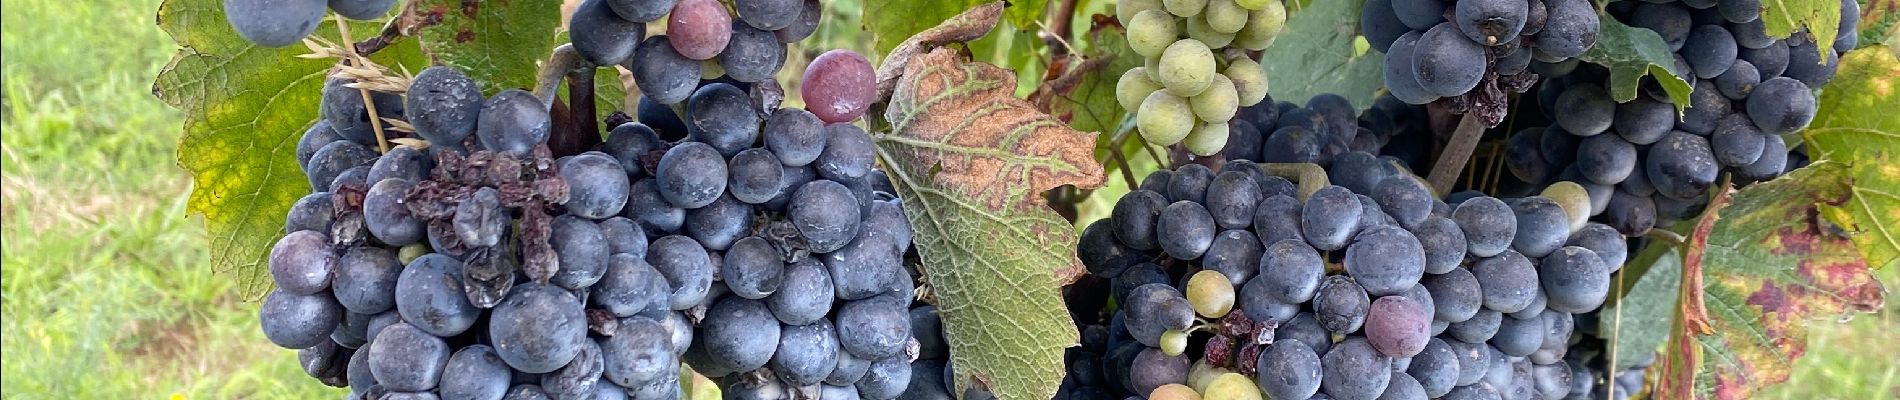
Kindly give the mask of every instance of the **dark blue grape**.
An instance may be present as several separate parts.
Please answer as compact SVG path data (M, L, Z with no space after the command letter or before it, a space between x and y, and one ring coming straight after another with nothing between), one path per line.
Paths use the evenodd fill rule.
M1425 397L1443 396L1455 386L1460 375L1460 359L1451 345L1443 339L1433 337L1427 344L1422 352L1412 357L1412 361L1406 370L1406 374L1415 379Z
M711 307L702 321L696 340L699 344L704 345L710 360L720 367L740 371L747 371L764 366L772 357L780 339L780 329L766 305L759 301L736 297L724 297Z
M568 215L555 218L550 227L549 243L556 252L559 267L550 282L560 287L572 290L583 289L599 281L608 269L610 253L606 241L597 224L582 218Z
M512 368L529 373L544 373L551 372L565 365L581 352L582 342L586 340L587 325L581 302L566 291L550 285L528 282L514 287L503 301L495 307L490 317L488 334L499 356Z
M673 291L670 297L669 306L674 310L683 310L699 304L707 298L714 276L709 255L704 247L692 239L684 236L674 235L655 239L649 246L646 261L665 277Z
M1415 285L1423 273L1425 258L1423 249L1415 237L1405 230L1395 227L1383 226L1365 230L1355 238L1355 243L1346 250L1345 269L1369 295L1382 296L1397 294Z
M560 174L568 185L568 200L563 204L570 214L589 219L604 219L620 213L629 196L630 186L627 173L615 159L603 153L588 152L565 159L560 164Z
M1305 237L1301 228L1301 215L1303 206L1296 198L1289 195L1276 195L1267 197L1255 209L1253 226L1260 227L1271 227L1271 229L1260 229L1258 235L1263 245L1270 245L1277 242L1290 239L1305 242Z
M1500 312L1517 312L1529 306L1539 294L1537 271L1528 258L1515 251L1506 251L1496 256L1480 259L1473 264L1471 272L1478 281L1482 293L1483 303L1486 308Z
M728 77L743 82L760 82L771 78L784 64L787 50L786 45L778 41L773 32L752 25L753 21L749 20L733 21L729 42L716 59ZM737 2L742 5L749 2L783 2L792 3L799 0L749 0ZM795 18L798 10L788 6L785 10ZM741 8L742 16L745 9Z
M1342 275L1335 275L1326 277L1312 301L1312 307L1316 318L1327 330L1342 334L1358 331L1364 322L1372 303L1364 289L1350 278Z
M374 150L357 143L348 141L334 141L322 146L311 157L304 170L312 189L316 191L324 191L341 175L346 171L354 168L371 166L379 156Z
M878 359L900 355L911 336L907 311L905 307L907 299L896 299L889 297L874 297L865 299L845 302L837 311L835 325L841 348L857 357L865 359Z
M684 224L686 211L675 206L660 193L657 180L639 180L631 184L628 202L623 208L623 215L637 222L647 235L656 236L677 232Z
M652 22L664 17L670 12L676 3L676 0L607 0L603 1L621 18L635 22Z
M818 175L827 179L845 181L858 180L866 176L875 165L875 148L871 138L858 126L847 124L832 124L825 128L825 144L814 165Z
M612 383L601 383L604 366L601 347L594 340L582 340L580 346L580 350L568 364L554 371L541 376L540 385L553 399L593 399L597 386L612 386Z
M791 325L784 326L772 359L769 364L778 377L794 385L805 386L821 383L831 372L836 365L840 346L837 335L830 323L822 319L812 324L799 326Z
M1462 342L1482 345L1495 336L1503 318L1507 318L1502 313L1489 309L1482 309L1471 318L1464 321L1451 323L1445 331L1458 341Z
M1467 245L1464 232L1456 223L1445 217L1433 215L1426 218L1411 231L1420 243L1425 255L1424 273L1439 274L1458 268L1467 253Z
M1369 342L1360 337L1350 337L1336 345L1321 358L1322 383L1320 387L1328 396L1338 399L1372 399L1383 393L1390 380L1391 372L1391 359L1375 350Z
M1601 27L1596 8L1592 3L1586 0L1545 0L1547 18L1542 30L1535 36L1534 47L1540 53L1555 57L1567 58L1580 56L1594 45Z
M809 249L815 252L831 252L843 247L856 237L860 229L861 211L860 207L838 206L857 202L856 197L850 189L839 183L827 180L818 180L806 184L797 190L789 206L788 217L806 241Z
M326 2L303 0L290 1L282 0L236 0L224 2L223 9L226 19L239 35L246 40L267 47L281 47L296 43L313 32L325 18Z
M789 25L773 32L775 36L781 43L792 43L800 41L808 37L816 31L821 18L824 13L822 4L817 0L803 0L798 17Z
M667 151L658 164L654 175L657 189L664 198L677 207L691 209L704 207L719 199L728 183L727 162L713 146L697 142L685 142Z
M670 39L665 35L656 35L647 38L639 45L631 60L631 70L637 86L645 96L660 104L674 104L687 100L699 83L701 62L681 55L674 47ZM656 127L663 126L652 121L647 121L643 118L643 122Z
M1234 171L1218 174L1206 191L1206 204L1216 223L1227 229L1241 229L1249 227L1252 221L1255 206L1262 197L1258 191L1258 185L1249 173Z
M344 318L345 310L326 292L307 295L293 293L281 290L273 290L264 300L259 312L260 324L265 337L273 343L285 348L300 349L316 346L328 340L330 334Z
M893 399L903 394L904 390L910 383L912 370L908 361L900 356L892 356L871 363L863 378L857 381L855 385L859 393L864 399L883 400Z
M700 88L689 98L686 108L687 124L690 140L705 143L717 150L721 156L729 157L752 146L758 140L761 118L750 104L752 98L745 91L733 85L722 83L713 83Z
M780 290L766 299L767 303L773 314L781 322L788 325L806 325L821 320L830 310L835 296L830 274L822 265L814 259L808 258L786 266Z
M319 231L294 231L281 239L273 246L268 259L269 270L273 281L280 290L307 295L321 292L329 288L333 277L340 267L338 257L331 247L329 238Z
M1396 17L1413 30L1423 31L1431 28L1444 21L1445 14L1447 7L1444 2L1436 1L1393 1L1391 6Z
M1497 46L1516 39L1525 26L1530 12L1528 1L1498 0L1457 1L1454 8L1454 21L1461 32L1473 42L1488 46Z
M1510 207L1500 200L1489 197L1479 197L1462 202L1453 212L1451 219L1459 225L1468 241L1468 251L1473 257L1490 257L1495 256L1509 249L1517 233L1517 220Z
M1259 387L1269 398L1280 399L1294 399L1309 398L1319 391L1322 381L1321 360L1312 347L1297 339L1285 339L1276 341L1262 350L1258 358L1256 371L1263 371L1256 378Z
M586 0L575 7L568 22L570 40L574 49L590 63L596 66L610 66L624 63L631 58L644 37L646 29L644 22L621 17L612 3L621 2L614 0Z
M1729 31L1720 25L1702 25L1694 28L1687 37L1681 53L1691 66L1693 72L1698 78L1706 80L1713 79L1727 71L1734 63L1738 55L1736 41Z
M443 400L469 400L502 398L510 388L511 370L490 346L478 344L458 349L449 359L440 376L439 393Z
M589 299L590 304L620 317L631 317L650 309L662 310L670 309L671 288L664 276L638 256L623 253L612 255L606 274L591 288Z
M727 249L731 244L745 235L751 230L751 206L727 194L721 196L715 201L700 208L688 210L684 231L688 235L701 243L709 251L719 251Z
M617 160L629 177L645 175L648 171L645 170L643 158L648 157L649 153L662 149L666 146L652 127L636 122L629 122L613 128L602 146L602 151Z
M524 90L512 89L501 92L490 98L484 105L479 116L476 135L486 150L525 156L536 146L547 142L551 129L551 120L547 107L531 93Z
M802 109L786 107L776 110L766 121L763 129L765 146L772 151L785 166L796 167L807 165L818 159L823 150L828 139L828 131L821 120L814 115Z
M1568 246L1544 258L1539 268L1538 274L1548 299L1550 308L1557 311L1576 313L1593 311L1602 305L1608 293L1610 284L1610 269L1594 251L1582 247Z
M431 334L446 337L458 335L473 326L482 311L472 304L464 291L462 263L445 255L429 254L416 259L403 269L396 283L396 307L403 320Z
M785 266L776 249L764 239L754 236L742 239L734 243L726 252L723 258L724 262L719 271L722 279L735 295L751 299L762 299L777 291L782 281Z
M427 391L435 388L451 356L451 350L444 340L406 323L397 323L384 330L370 345L368 364L379 386L389 390L414 392Z
M1202 257L1201 265L1204 269L1222 273L1235 287L1244 284L1260 270L1263 247L1258 239L1249 230L1235 229L1224 231L1217 235L1212 244Z
M777 195L785 170L779 159L770 150L754 148L743 151L734 156L729 162L728 192L736 199L749 204L758 204L767 202Z
M599 340L603 365L603 377L617 386L635 388L662 381L675 375L679 365L674 346L669 340L667 332L661 323L650 318L636 316L619 320L613 335Z
M475 132L484 99L480 87L458 69L446 66L436 66L428 68L417 74L406 94L404 106L411 124L418 135L435 145L450 148L460 148L464 139Z
M403 268L394 251L372 246L353 247L338 260L335 279L332 285L333 293L340 304L354 313L375 314L390 310L396 307L395 295L398 280Z
M1455 268L1445 273L1425 276L1420 283L1427 290L1433 300L1435 317L1439 320L1450 322L1459 322L1467 320L1477 313L1483 304L1483 293L1479 282L1473 274L1462 268Z
M1484 75L1484 48L1477 43L1467 39L1452 22L1443 22L1429 29L1418 38L1412 66L1419 83L1427 92L1440 96L1456 96L1475 88ZM1414 3L1414 1L1403 1L1402 3Z
M1645 160L1646 175L1661 195L1675 198L1706 197L1707 188L1714 183L1720 171L1707 138L1676 130L1648 150Z
M1327 186L1310 194L1302 209L1301 222L1302 232L1309 243L1319 250L1331 251L1344 249L1357 229L1364 210L1356 195L1344 187L1336 186Z

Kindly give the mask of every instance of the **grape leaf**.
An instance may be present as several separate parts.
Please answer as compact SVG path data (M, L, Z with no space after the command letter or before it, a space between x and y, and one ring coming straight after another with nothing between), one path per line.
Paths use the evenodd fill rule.
M1892 110L1900 110L1900 61L1889 47L1876 46L1850 52L1842 58L1838 74L1819 98L1819 114L1804 133L1812 156L1847 163L1853 166L1853 199L1841 209L1849 219L1836 219L1853 234L1855 243L1871 265L1877 268L1890 267L1900 263L1900 170L1893 167L1900 158L1900 119L1891 115Z
M1285 27L1260 59L1271 83L1273 100L1302 104L1315 95L1326 93L1340 94L1360 110L1368 109L1383 86L1382 66L1385 59L1382 53L1356 50L1361 1L1324 1L1315 3L1297 12L1291 12Z
M1081 53L1090 59L1102 59L1109 63L1085 74L1072 90L1067 93L1056 94L1050 105L1051 113L1068 122L1070 126L1080 131L1113 134L1127 113L1121 107L1115 93L1115 88L1122 74L1133 68L1142 66L1144 59L1127 45L1124 32L1119 26L1108 25L1092 30Z
M282 234L283 215L296 200L311 191L295 158L295 147L303 132L317 120L316 113L325 74L336 60L297 58L311 51L299 45L277 48L262 48L240 39L225 20L221 0L167 0L159 7L158 24L182 47L154 81L153 95L182 112L186 118L178 155L180 165L191 173L196 184L187 205L189 213L204 215L214 271L235 277L242 298L257 298L271 288L264 262L273 241ZM536 47L517 38L553 37L553 28L558 22L558 2L548 2L544 7L519 4L515 8L547 8L547 13L501 10L478 12L472 22L462 12L447 12L427 26L413 25L421 40L398 37L371 57L378 64L415 73L435 62L465 67L468 74L486 84L533 79L534 59L550 52L552 42ZM375 22L351 22L352 39L368 39L383 25ZM334 24L327 19L314 35L338 43L341 38ZM472 34L443 42L430 42L429 37L456 29L469 29ZM422 44L468 48L463 50L423 52ZM536 54L531 57L501 57L497 54ZM506 42L492 47L488 41ZM412 14L398 20L413 20Z
M864 2L864 28L871 33L876 54L887 54L899 44L916 34L930 28L935 27L938 23L978 5L997 3L992 0L946 0L910 2L906 1L887 1L869 0ZM1018 30L1029 31L1040 24L1047 0L1021 0L1007 2L1003 17Z
M1838 30L1841 20L1842 3L1838 0L1761 0L1762 10L1761 19L1769 37L1778 39L1787 38L1799 29L1812 33L1815 43L1824 44L1814 47L1820 52L1832 52L1832 47L1826 44L1832 44L1838 35ZM1822 54L1822 60L1826 59L1827 54Z
M1608 339L1613 352L1614 370L1625 369L1648 357L1654 356L1658 348L1668 340L1682 274L1682 254L1678 247L1655 243L1627 262L1617 277L1619 285L1614 286L1610 297L1615 300L1597 314L1597 336Z
M417 0L412 2L403 21L415 21L408 28L420 43L425 53L440 63L456 67L481 84L485 93L491 94L507 89L532 87L535 83L536 61L546 58L558 43L555 32L561 24L561 0L515 0L508 2L489 2L454 0Z
M961 388L980 383L1001 398L1052 398L1063 376L1063 349L1077 344L1077 332L1060 298L1059 287L1083 271L1074 251L1076 235L1070 225L1042 202L1041 192L1066 183L1089 189L1103 183L1103 172L1092 156L1096 135L1075 131L1011 94L1015 85L1012 73L987 64L962 62L955 49L941 48L910 59L884 114L893 129L877 138L879 155L902 198L913 225L928 289L937 297Z
M1680 113L1690 105L1690 93L1693 89L1675 68L1673 53L1659 35L1651 30L1628 26L1606 14L1599 16L1600 29L1596 44L1578 58L1584 61L1601 65L1610 70L1609 91L1616 102L1627 102L1636 98L1644 76L1652 76L1654 81L1659 82Z
M236 278L241 298L258 298L272 287L264 263L273 242L283 234L284 215L292 204L311 190L294 155L299 137L314 123L326 71L336 60L296 58L310 51L299 44L276 49L257 46L241 39L225 20L220 0L168 0L159 7L158 25L182 46L157 77L153 90L156 97L182 112L185 122L177 160L194 178L194 188L187 205L187 213L204 215L213 270ZM413 41L401 41L375 54L373 60L385 66L405 65L415 71L428 64ZM327 21L314 35L336 41L339 36L334 24ZM374 32L377 23L352 23L352 32Z
M1822 161L1770 182L1756 184L1739 192L1710 231L1693 235L1692 242L1706 242L1700 264L1702 301L1706 306L1707 335L1686 336L1683 324L1693 325L1699 321L1678 319L1669 355L1663 360L1660 394L1667 398L1741 399L1768 385L1786 381L1794 363L1805 351L1808 324L1815 320L1878 310L1882 306L1884 290L1858 253L1852 241L1833 232L1819 216L1820 206L1845 202L1852 193L1848 164ZM1683 266L1694 274L1695 258L1691 256Z

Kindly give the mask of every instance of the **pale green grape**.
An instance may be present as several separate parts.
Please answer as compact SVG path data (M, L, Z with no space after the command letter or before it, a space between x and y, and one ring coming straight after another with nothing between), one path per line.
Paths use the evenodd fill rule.
M1116 7L1116 15L1118 20L1126 23L1132 21L1135 15L1143 11L1154 10L1165 10L1161 0L1118 0Z
M1163 354L1171 357L1180 355L1186 350L1189 334L1185 332L1173 330L1166 330L1161 336L1160 343Z
M1203 42L1190 39L1183 39L1173 43L1163 52L1160 61L1159 80L1170 94L1183 97L1191 97L1199 94L1212 84L1216 69L1215 60L1211 51Z
M1198 126L1185 138L1184 143L1186 148L1189 152L1199 156L1209 156L1223 150L1230 134L1229 125L1225 122L1218 123L1205 123Z
M1238 373L1228 373L1216 377L1209 385L1204 394L1205 398L1229 400L1263 400L1264 395L1252 379Z
M1186 296L1191 306L1203 317L1214 318L1221 318L1231 311L1235 301L1234 285L1224 274L1211 270L1202 270L1190 277L1187 285ZM1225 131L1226 123L1211 123L1202 126L1219 126L1221 131ZM1222 133L1219 143L1224 147L1226 134ZM1198 129L1190 137L1204 133L1205 129ZM1215 151L1219 151L1220 146L1216 146ZM1201 155L1213 154L1209 152Z
M1203 42L1207 47L1216 49L1228 46L1236 36L1234 33L1222 33L1210 27L1207 20L1208 14L1187 18L1186 33L1189 38Z
M1228 369L1212 365L1205 358L1194 363L1190 369L1187 378L1187 385L1198 392L1204 392L1211 383L1219 376L1234 372Z
M1190 133L1196 122L1191 110L1185 99L1173 95L1164 90L1159 90L1149 95L1142 103L1137 112L1136 123L1143 138L1151 144L1166 146L1178 143Z
M1550 185L1540 194L1555 201L1565 212L1569 219L1569 231L1574 232L1581 229L1587 223L1593 209L1590 197L1586 189L1576 183L1568 181L1561 181Z
M1190 104L1196 116L1203 121L1214 124L1223 124L1233 118L1239 106L1239 99L1236 84L1226 76L1216 74L1212 80L1212 85L1201 93L1189 99Z
M1233 0L1209 0L1206 11L1203 15L1209 27L1218 32L1230 34L1234 34L1244 27L1250 14Z
M1250 13L1246 24L1237 34L1234 44L1249 50L1263 50L1271 45L1286 23L1286 13L1283 5L1277 1L1272 1L1265 6Z
M1259 103L1266 97L1268 90L1268 78L1264 69L1258 62L1246 57L1238 57L1231 61L1223 73L1234 85L1236 90L1238 105L1242 107L1252 106Z
M1201 14L1204 10L1209 0L1163 0L1164 8L1173 15L1180 17L1189 17Z
M1147 397L1148 400L1201 400L1201 395L1186 385L1178 384L1168 384L1155 388Z
M1237 5L1238 5L1244 9L1251 10L1258 10L1267 7L1271 4L1280 4L1280 0L1236 0Z
M1162 86L1151 78L1145 67L1136 67L1125 72L1116 83L1116 95L1118 102L1124 110L1134 111L1138 110L1143 101L1151 94L1162 89Z
M1164 51L1180 37L1181 29L1175 17L1165 11L1157 10L1149 10L1137 14L1126 24L1129 46L1137 53L1147 57L1158 57L1163 55Z

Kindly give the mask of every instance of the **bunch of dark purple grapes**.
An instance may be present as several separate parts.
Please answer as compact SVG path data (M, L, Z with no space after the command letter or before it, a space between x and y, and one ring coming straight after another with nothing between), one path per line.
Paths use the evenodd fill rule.
M1214 168L1195 163L1153 173L1118 201L1110 217L1091 223L1083 232L1078 252L1091 274L1065 291L1083 333L1083 346L1071 351L1064 398L1241 398L1303 399L1448 398L1563 399L1573 396L1576 375L1565 358L1571 347L1576 315L1595 311L1607 300L1612 276L1627 258L1626 238L1608 226L1587 222L1588 205L1544 196L1505 198L1463 194L1442 201L1400 158L1375 155L1382 146L1370 142L1362 152L1347 144L1331 156L1311 155L1305 164L1266 163L1234 158ZM1359 118L1380 142L1408 143L1420 109L1383 103Z
M1383 79L1390 94L1410 104L1428 104L1444 97L1457 113L1474 112L1492 127L1502 121L1510 94L1524 92L1538 77L1529 68L1533 60L1550 63L1573 60L1595 45L1600 26L1595 6L1589 0L1371 0L1361 10L1361 30L1373 48L1386 54Z
M477 83L451 67L432 67L417 75L405 93L365 93L336 78L325 85L320 120L298 142L299 162L315 192L298 201L287 216L286 237L274 245L269 264L276 287L264 300L259 321L272 343L298 350L306 371L326 384L350 387L352 399L679 398L682 364L717 380L730 398L896 398L912 386L912 363L922 357L946 360L940 335L929 348L912 335L915 275L906 267L912 232L895 190L876 164L873 138L853 124L875 95L869 62L852 52L832 52L818 58L806 72L806 103L825 114L754 101L762 85L729 76L694 82L678 107L644 107L637 122L620 114L610 118L611 132L577 132L559 127L556 101L515 89L485 97ZM548 143L595 143L572 151Z
M1655 80L1646 77L1640 95L1630 102L1616 103L1607 92L1608 72L1595 65L1555 64L1538 67L1550 78L1538 88L1535 104L1519 108L1528 121L1546 120L1549 125L1519 130L1506 141L1506 162L1515 178L1539 187L1563 180L1585 186L1598 206L1599 219L1630 235L1641 235L1652 227L1694 218L1708 205L1710 190L1726 175L1731 183L1742 185L1772 179L1809 163L1797 133L1808 126L1818 111L1814 90L1832 80L1841 54L1857 45L1858 6L1851 0L1842 2L1842 19L1835 42L1820 45L1805 30L1785 39L1769 39L1761 20L1759 1L1664 1L1612 3L1610 14L1634 26L1655 31L1675 52L1675 68L1694 89L1681 115Z

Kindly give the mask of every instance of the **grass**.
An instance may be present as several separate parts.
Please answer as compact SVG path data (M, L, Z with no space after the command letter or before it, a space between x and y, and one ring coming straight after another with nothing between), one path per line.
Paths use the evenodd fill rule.
M10 399L129 398L335 398L346 392L318 385L300 372L293 352L271 346L255 328L255 305L235 299L233 281L210 272L201 222L185 215L184 201L192 183L174 161L181 116L150 96L149 84L176 47L153 23L158 0L0 0L0 46L5 52L0 84L0 237L0 372L0 397ZM1845 325L1817 324L1807 357L1798 362L1792 382L1761 396L1773 399L1856 399L1900 397L1900 371L1888 347L1900 325L1900 304L1879 315L1863 316ZM1882 271L1884 282L1900 282L1900 271Z
M0 48L4 48L4 97L0 97L0 190L5 203L0 205L0 291L0 340L5 346L0 368L6 386L0 394L9 399L118 398L293 398L338 397L347 392L319 386L298 369L295 353L270 345L255 327L255 305L234 299L232 280L210 273L201 223L185 216L184 203L191 181L173 161L181 116L149 95L151 81L176 47L153 23L158 0L104 1L5 0L0 7Z

